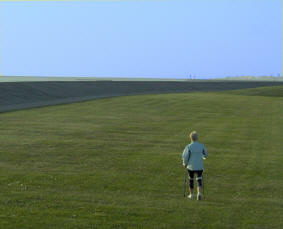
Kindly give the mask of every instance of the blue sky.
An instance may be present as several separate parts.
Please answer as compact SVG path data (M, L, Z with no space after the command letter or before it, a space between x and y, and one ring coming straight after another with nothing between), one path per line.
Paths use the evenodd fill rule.
M6 75L35 76L85 76L108 77L146 77L169 78L185 78L191 74L199 78L251 75L257 76L268 75L277 76L282 70L282 0L188 0L182 1L176 0L154 1L129 1L31 2L0 2L0 36L1 74Z

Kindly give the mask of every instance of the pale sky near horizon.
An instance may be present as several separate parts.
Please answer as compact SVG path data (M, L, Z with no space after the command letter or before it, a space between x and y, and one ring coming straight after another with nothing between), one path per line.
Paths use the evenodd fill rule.
M186 78L191 74L199 78L252 75L256 76L269 75L278 76L282 71L282 0L167 0L153 1L111 1L23 2L0 2L0 53L1 57L0 70L2 75L37 76L83 76L106 77L131 77Z

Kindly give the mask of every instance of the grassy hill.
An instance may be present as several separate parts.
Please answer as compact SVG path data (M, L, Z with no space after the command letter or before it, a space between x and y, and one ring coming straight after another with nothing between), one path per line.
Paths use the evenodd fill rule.
M224 228L247 229L282 228L283 186L282 152L283 146L283 111L282 86L275 89L265 88L244 90L235 92L200 92L177 94L144 95L109 98L86 102L11 112L0 114L0 166L1 172L0 183L1 187L0 204L0 228L166 228L214 229ZM200 202L183 198L183 184L184 172L181 160L181 154L188 141L188 133L194 129L199 132L201 142L205 143L209 153L209 159L205 161L205 186L206 200Z
M263 87L247 89L237 90L227 92L230 94L241 95L259 96L276 97L283 97L283 87L281 86L271 86L269 87ZM226 93L225 91L224 93Z

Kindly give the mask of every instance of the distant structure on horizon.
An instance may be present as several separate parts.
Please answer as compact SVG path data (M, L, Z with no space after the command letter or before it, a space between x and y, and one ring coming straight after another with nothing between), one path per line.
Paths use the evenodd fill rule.
M189 78L188 79L190 80L197 79L196 75L189 74Z
M229 80L254 80L271 81L283 81L283 75L278 74L278 76L268 75L270 76L231 76L222 78L222 79Z

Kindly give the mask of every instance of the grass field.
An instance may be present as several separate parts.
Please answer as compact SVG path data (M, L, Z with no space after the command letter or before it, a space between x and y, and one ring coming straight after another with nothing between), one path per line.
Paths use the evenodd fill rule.
M11 112L0 114L0 188L0 228L129 228L149 228L232 229L260 229L283 228L283 168L283 87L275 87L271 89L267 88L223 92L170 94L129 96L96 100L87 102ZM183 186L184 172L181 159L182 150L188 142L188 133L193 130L197 130L209 153L209 158L205 162L205 186L206 200L200 201L183 199Z

